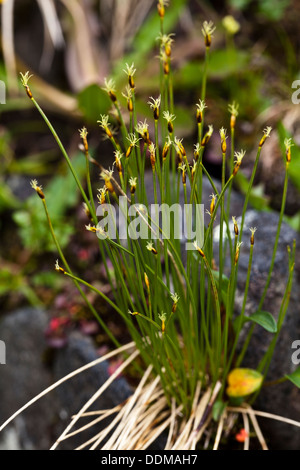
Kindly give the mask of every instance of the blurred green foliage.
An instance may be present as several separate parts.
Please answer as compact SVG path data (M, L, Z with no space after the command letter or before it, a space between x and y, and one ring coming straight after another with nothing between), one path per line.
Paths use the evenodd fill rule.
M244 10L250 6L253 6L256 10L258 14L262 14L268 21L279 21L284 14L286 9L290 4L290 0L261 0L257 1L253 0L229 0L229 5L234 8L238 10Z
M64 247L68 244L70 237L74 232L74 225L69 223L65 217L67 210L75 206L78 201L78 193L76 189L76 184L70 172L67 171L62 174L58 174L50 181L45 190L48 208L58 238L62 247ZM18 210L13 213L13 219L19 228L19 233L24 247L37 253L54 250L54 244L50 233L41 202L34 191L32 195L26 200L21 210ZM74 166L79 176L84 174L85 170L85 161L82 154L77 154L72 160Z

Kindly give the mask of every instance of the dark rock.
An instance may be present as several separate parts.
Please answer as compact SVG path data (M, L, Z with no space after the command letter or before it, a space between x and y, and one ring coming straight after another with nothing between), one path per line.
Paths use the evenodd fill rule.
M46 347L43 333L47 324L47 315L41 309L25 308L6 315L0 323L0 339L6 343L6 365L0 365L1 380L0 385L0 420L1 424L26 403L52 383L52 377L44 362L44 354ZM46 396L27 409L12 422L7 429L15 429L21 449L47 449L52 441L50 429L55 413L55 405L50 396Z
M109 363L105 361L77 375L60 386L55 391L55 400L59 407L60 421L56 427L57 438L60 435L70 422L72 416L79 411L86 402L90 399L109 377ZM56 381L77 369L91 362L99 357L91 340L78 332L74 332L69 338L68 343L66 347L57 351L53 369L54 377L54 381ZM87 411L105 409L110 409L123 402L132 394L132 390L124 377L118 377ZM101 423L71 438L66 440L59 445L59 449L69 450L75 448L92 437L103 429L105 423ZM83 417L78 423L80 427L87 423ZM87 418L90 421L94 418ZM75 426L73 430L78 429Z
M297 366L292 361L292 342L300 338L300 324L299 309L300 295L299 282L300 268L299 261L300 239L299 234L284 222L281 229L273 273L268 291L262 309L268 311L277 319L286 285L289 268L287 246L292 248L293 240L296 239L296 259L293 283L290 300L283 327L278 339L266 380L271 381L278 379L294 371ZM243 244L240 251L238 280L235 306L236 314L241 311L248 268L250 227L256 227L254 250L247 305L245 313L247 316L256 311L263 291L271 260L279 216L275 213L251 211L246 213L243 235ZM288 418L300 421L300 393L298 387L287 381L280 384L263 388L253 406L258 409ZM261 418L259 421L269 440L270 448L279 449L300 449L300 428L277 421ZM256 368L267 349L273 335L257 325L255 329L246 355L242 366Z

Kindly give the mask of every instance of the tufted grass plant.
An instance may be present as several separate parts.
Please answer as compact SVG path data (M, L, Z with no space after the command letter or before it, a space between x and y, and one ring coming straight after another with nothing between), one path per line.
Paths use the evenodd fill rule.
M98 122L100 129L112 143L113 168L102 168L100 155L97 161L89 155L88 130L84 127L80 130L83 156L86 160L86 181L81 182L57 133L36 100L29 86L30 73L22 74L22 83L28 95L51 131L76 181L87 216L86 229L97 239L102 261L112 293L112 298L74 273L65 257L55 233L47 206L47 195L35 180L31 185L41 199L49 226L59 257L54 268L75 283L88 306L117 349L121 346L90 301L86 293L89 289L97 293L123 320L141 359L136 365L142 377L143 373L158 379L165 400L160 411L168 409L189 420L197 400L207 395L205 410L210 413L214 403L225 406L231 399L228 389L228 375L235 370L241 370L254 328L262 328L265 320L272 320L274 338L255 372L259 378L255 389L247 389L246 393L238 392L235 396L245 402L260 390L267 372L275 345L283 323L289 300L295 259L295 245L289 249L289 272L278 320L262 310L272 274L285 205L292 142L286 139L285 179L280 216L269 273L256 314L251 320L245 316L252 262L255 251L255 226L248 233L249 262L242 309L239 313L235 311L235 296L238 277L240 248L243 240L245 244L244 220L260 156L271 131L270 126L263 130L257 144L257 154L250 179L242 213L230 218L230 200L233 182L247 153L235 147L238 103L228 104L231 146L227 146L228 132L225 124L219 131L222 170L221 187L219 191L203 162L203 156L214 130L212 124L206 122L206 86L209 68L210 48L215 28L211 22L204 22L202 30L206 52L204 70L201 79L201 96L193 111L197 128L197 138L192 156L186 151L183 141L176 133L171 60L174 37L164 33L165 1L158 0L159 25L158 32L160 47L160 77L158 95L150 98L148 103L153 113L153 121L139 120L136 105L136 82L138 74L133 63L124 70L129 81L125 91L116 90L113 79L105 79L105 88L112 102L112 116L101 115ZM212 193L207 211L209 221L206 225L202 216L204 240L192 240L193 249L185 250L183 242L176 235L175 227L171 223L169 233L165 233L154 214L147 210L149 195L144 181L148 166L152 174L152 198L157 205L165 204L169 209L173 204L190 205L195 209L203 203L203 178L209 179ZM111 238L102 222L114 206L123 216L121 226L116 223L116 236ZM90 175L90 165L98 165L102 185L95 195ZM132 222L139 220L139 231L147 235L143 238L131 237ZM240 338L245 322L250 320L252 324L244 343L240 345ZM204 413L196 429L200 429L208 414ZM195 225L195 211L184 215L191 218ZM216 419L222 419L224 407L221 406ZM113 122L118 124L118 132L114 133ZM125 244L121 236L124 230L127 235ZM107 266L110 261L113 271Z

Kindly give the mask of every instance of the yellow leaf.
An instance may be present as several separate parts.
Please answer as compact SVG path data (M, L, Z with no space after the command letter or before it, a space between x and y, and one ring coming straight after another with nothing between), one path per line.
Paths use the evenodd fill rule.
M261 385L263 377L260 373L255 370L251 369L243 368L232 369L227 378L228 386L226 391L228 396L233 397L241 397L246 396L256 391Z

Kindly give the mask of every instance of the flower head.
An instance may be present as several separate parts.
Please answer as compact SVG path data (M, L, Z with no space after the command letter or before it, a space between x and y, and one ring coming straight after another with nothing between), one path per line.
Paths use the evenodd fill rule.
M114 193L114 189L113 185L111 181L113 173L113 169L109 169L111 170L102 170L100 174L100 177L104 180L106 188L112 193Z
M161 330L163 334L165 331L165 324L167 316L168 315L164 312L160 313L162 314L158 314L158 316L162 323Z
M236 118L238 115L239 104L234 101L232 103L228 105L228 111L229 111L231 115L230 122L230 126L232 130L235 127L236 119Z
M97 194L97 196L98 200L101 205L104 204L106 200L106 197L107 187L105 186L99 189L98 190L99 194Z
M163 111L163 118L167 121L168 131L171 135L174 129L173 122L176 118L176 116L168 111Z
M137 183L137 177L130 177L129 180L129 182L131 194L134 194L136 189Z
M266 139L270 137L270 134L272 130L272 127L268 126L264 129L263 134L263 136L260 141L259 146L260 147L262 147Z
M254 243L254 235L257 229L256 227L250 227L251 235L251 237L250 240L252 246Z
M235 265L237 264L239 257L240 248L243 242L237 242L235 257L234 259Z
M210 197L211 201L210 206L210 214L212 217L215 208L216 198L217 200L217 195L213 194L211 194Z
M166 55L169 57L171 56L171 46L174 40L174 39L171 37L175 35L173 33L166 35L168 34L161 34L161 32L157 39L160 40L161 46L159 47L164 50Z
M200 99L199 101L200 102L196 104L197 109L196 114L196 116L198 124L200 124L202 122L203 118L203 112L206 107L207 109L207 107L204 101Z
M21 82L24 87L27 87L28 85L28 83L30 79L33 75L31 73L31 76L29 71L27 71L24 75L21 71L20 73L21 77Z
M159 116L159 110L161 102L161 96L160 96L156 99L155 99L152 97L150 97L150 101L148 101L148 103L153 110L154 118L156 120L158 120Z
M21 78L21 82L23 86L26 90L28 97L31 98L33 97L30 89L28 83L30 79L33 75L31 75L30 76L29 71L28 71L24 74L20 72Z
M232 115L236 116L237 118L238 114L239 104L234 101L232 103L228 105L228 110L231 114Z
M291 159L291 148L294 144L292 143L292 139L290 138L285 138L284 143L286 150L286 162L289 163L290 163Z
M227 130L222 127L219 131L221 140L221 149L223 154L227 153L226 152L226 139L228 138L227 134Z
M127 107L129 112L132 112L133 110L133 100L132 102L133 94L133 89L128 83L125 88L125 92L122 92L123 97L127 100Z
M111 128L110 128L109 117L108 115L101 115L100 118L100 120L97 120L97 122L101 128L105 131L107 137L111 139L113 138L113 134Z
M156 255L157 254L157 250L154 248L153 243L152 241L148 242L147 241L146 248L147 250L152 252L152 253Z
M60 268L59 262L57 259L55 265L55 270L64 274L65 274L66 271L61 267Z
M33 179L35 180L31 180L30 184L32 188L36 191L38 195L41 199L45 199L45 196L42 190L42 186L38 184L37 180Z
M115 150L114 154L115 156L115 160L113 164L115 165L119 173L122 171L122 167L121 160L124 155L123 154L120 150Z
M128 78L128 83L130 88L133 89L134 89L135 86L133 77L136 71L136 70L134 67L134 63L133 63L129 66L126 62L126 69L122 70L127 74Z
M201 256L201 257L205 258L205 255L203 251L198 245L196 239L193 243L193 244L195 248Z
M140 139L140 138L137 137L136 134L132 133L129 133L127 137L127 139L129 142L129 146L127 150L125 155L127 159L129 157L131 153L133 148L137 145Z
M206 147L205 146L209 141L212 135L213 131L213 127L212 125L208 125L208 130L204 136L202 140L201 145L202 147Z
M198 157L199 159L200 149L201 147L199 143L195 143L197 144L194 144L194 154L195 160L197 163Z
M169 135L168 135L165 142L162 152L162 159L165 160L167 156L169 149L172 143L172 141Z
M117 99L116 95L115 82L113 79L109 79L105 78L104 81L104 85L105 85L102 89L106 91L113 102L115 102Z
M158 0L157 6L158 12L160 17L163 18L165 14L165 6L168 6L169 2L169 0Z
M87 137L88 133L86 128L84 127L81 129L79 129L79 134L83 142L84 149L87 154L88 151L88 146Z
M144 122L140 121L137 125L136 128L136 132L141 135L141 136L146 143L149 143L149 134L148 127L149 127L147 122L145 118Z
M236 236L238 236L239 232L238 225L236 219L236 217L234 216L232 216L232 220L234 225L234 231Z
M245 150L241 150L240 152L235 152L234 155L235 159L234 161L235 165L233 171L233 176L235 176L239 169L243 159L246 152Z
M240 30L240 25L235 19L232 15L228 15L223 18L222 23L224 27L228 33L229 34L233 36Z
M244 150L239 151L241 152L235 152L234 154L235 160L234 162L235 164L240 166L243 158L244 158L246 151Z
M171 293L171 298L173 302L172 311L172 313L176 313L175 312L177 308L177 305L179 301L180 298L178 294L176 293L172 294Z
M204 21L202 28L202 33L204 37L206 47L210 47L213 33L215 30L216 29L212 21L206 22L208 21Z

